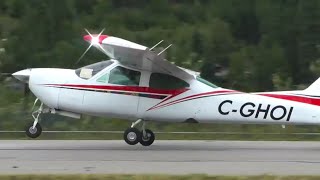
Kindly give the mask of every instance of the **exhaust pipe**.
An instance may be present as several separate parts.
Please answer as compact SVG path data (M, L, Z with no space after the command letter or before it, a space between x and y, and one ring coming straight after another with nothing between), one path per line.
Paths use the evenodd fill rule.
M79 119L81 118L81 114L79 114L71 112L59 110L54 109L50 109L49 113L50 112L52 114L57 114L63 116L70 117L75 119Z

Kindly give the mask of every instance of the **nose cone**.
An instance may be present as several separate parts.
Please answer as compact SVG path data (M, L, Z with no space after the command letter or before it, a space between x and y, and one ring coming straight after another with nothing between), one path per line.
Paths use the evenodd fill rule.
M17 79L25 83L28 83L29 81L30 76L31 72L31 69L24 69L26 70L22 70L14 73L11 75L13 76Z

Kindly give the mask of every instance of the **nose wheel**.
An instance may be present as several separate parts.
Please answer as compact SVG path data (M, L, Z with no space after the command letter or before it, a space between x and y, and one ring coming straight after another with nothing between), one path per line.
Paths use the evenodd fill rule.
M34 111L32 114L32 116L34 120L34 122L27 125L26 130L26 135L31 138L36 138L40 136L42 132L42 128L40 124L39 123L40 116L42 113L47 111L47 109L43 108L43 104L42 102L38 110ZM36 99L34 103L34 107L38 101L38 99Z
M35 127L33 127L33 123L32 123L26 127L26 135L31 138L36 138L40 136L42 132L42 128L40 124L38 122Z
M143 121L141 119L133 123L131 127L127 129L124 133L124 139L127 144L131 145L135 145L140 142L141 145L145 146L149 146L153 143L155 139L155 135L154 134L151 130L147 129L145 129L145 121ZM142 121L142 130L140 131L136 128L134 127Z

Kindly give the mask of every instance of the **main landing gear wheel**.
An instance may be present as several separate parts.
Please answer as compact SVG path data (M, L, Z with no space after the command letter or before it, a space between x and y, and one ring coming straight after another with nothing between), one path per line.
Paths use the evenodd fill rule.
M145 125L146 123L144 120L140 119L138 119L138 120L132 123L131 127L127 129L124 133L124 139L126 143L130 145L136 145L139 141L141 145L145 146L149 146L153 143L155 139L155 135L154 134L151 130L147 129L145 129ZM140 123L141 122L142 122L141 130L140 132L137 128L133 128Z
M144 135L142 130L141 134L143 135L141 137L140 144L144 146L149 146L153 143L155 139L155 135L154 134L151 130L147 129L145 129L145 133Z
M32 123L26 127L26 135L31 138L36 138L40 136L42 132L42 128L40 124L38 122L35 127L33 127L33 123Z
M140 131L136 128L128 128L124 133L124 139L126 143L130 145L134 145L138 143L138 141L139 143L141 139L141 135L142 135Z

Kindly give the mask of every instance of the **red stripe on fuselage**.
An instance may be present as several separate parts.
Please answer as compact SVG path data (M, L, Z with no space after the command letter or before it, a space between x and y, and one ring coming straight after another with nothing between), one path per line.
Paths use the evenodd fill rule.
M200 97L204 97L212 95L220 95L218 94L224 95L229 94L240 93L242 93L237 91L231 90L220 90L201 93L192 95L168 102L166 102L181 94L189 90L189 89L166 90L161 90L148 87L130 86L119 86L97 85L86 85L64 84L44 84L45 86L62 87L72 88L79 89L100 90L111 91L121 91L126 92L145 93L156 94L167 95L171 95L161 101L157 104L149 109L147 110L158 109L156 108L166 107L175 104L195 99Z
M297 102L304 103L312 105L320 106L320 99L318 98L306 97L294 95L278 94L257 94L260 95L281 99L293 101Z
M57 86L61 87L80 88L98 90L105 90L124 91L128 92L147 93L153 94L172 95L179 94L188 90L188 89L167 90L161 90L148 87L130 86L115 86L97 85L83 85L65 84L44 84L47 86Z
M239 93L241 92L230 90L219 90L217 91L213 91L197 94L192 95L182 98L169 102L162 104L165 100L162 102L154 106L147 110L147 111L160 108L163 107L165 107L179 103L194 99L201 97L204 97L216 94L218 95L220 94ZM171 99L170 97L169 99ZM160 104L162 105L159 105Z
M179 92L172 94L172 95L167 97L167 98L164 99L160 102L147 110L148 111L152 109L159 107L157 106L177 96L187 91L187 89L184 91Z

